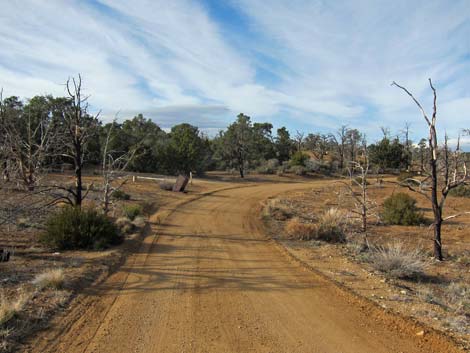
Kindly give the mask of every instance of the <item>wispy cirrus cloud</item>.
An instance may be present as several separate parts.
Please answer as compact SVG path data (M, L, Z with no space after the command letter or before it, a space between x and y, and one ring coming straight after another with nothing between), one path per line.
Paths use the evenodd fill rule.
M177 122L188 121L211 131L224 127L241 111L259 120L266 120L295 129L330 131L343 123L364 130L372 140L380 135L379 126L388 126L397 132L408 120L417 139L425 133L425 126L419 113L407 96L389 84L394 80L408 86L429 108L431 95L427 82L428 76L433 78L439 93L440 126L452 136L467 125L470 108L470 6L466 0L446 1L406 1L382 2L372 1L242 0L219 2L208 0L140 1L108 0L68 1L41 1L27 0L20 2L4 2L0 15L0 84L6 93L27 97L40 93L64 94L63 82L68 76L82 73L94 107L102 109L109 117L121 109L121 116L142 112L167 128Z

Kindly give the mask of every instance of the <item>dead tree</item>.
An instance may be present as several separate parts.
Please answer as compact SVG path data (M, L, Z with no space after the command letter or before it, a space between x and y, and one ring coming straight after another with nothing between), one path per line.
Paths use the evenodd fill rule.
M126 184L128 180L127 178L122 178L121 175L127 168L134 158L139 147L140 146L135 146L131 151L123 152L110 150L110 143L113 137L113 130L116 123L114 119L107 132L105 144L103 149L102 162L102 183L103 195L102 204L104 215L108 214L110 205L113 204L111 200L114 193L121 189ZM116 183L119 178L120 180Z
M297 151L299 152L302 150L302 146L304 141L304 132L297 130L294 138L296 146Z
M409 171L412 163L412 155L411 142L409 138L410 129L411 125L409 122L405 122L405 126L403 130L402 131L403 137L404 135L405 157L405 167L406 171Z
M74 206L80 207L89 190L84 190L82 178L83 169L88 143L95 132L98 124L98 119L99 113L95 116L88 114L88 96L83 95L81 75L78 75L78 79L72 78L67 80L66 85L66 90L68 94L67 104L60 116L60 123L62 130L62 142L65 149L61 156L71 160L74 166L74 171L75 185L71 187L61 188L67 193L62 198L62 200Z
M370 171L370 166L366 144L364 140L362 148L363 155L360 161L350 161L348 169L349 175L349 182L344 181L342 183L346 188L354 203L354 208L350 211L360 219L361 225L361 231L363 232L365 244L368 246L367 232L368 228L368 219L372 216L377 215L373 212L377 207L376 203L369 198L369 184L368 179Z
M433 227L434 231L434 256L439 262L443 260L442 250L441 231L443 222L447 220L470 212L464 212L446 217L442 216L447 196L451 190L456 188L461 185L467 184L468 172L466 162L462 157L459 141L454 152L450 151L447 142L447 135L445 138L444 147L442 151L442 163L439 163L439 149L436 126L437 112L437 94L430 78L429 80L430 87L433 93L433 111L431 119L429 117L420 103L409 90L395 82L391 85L398 87L410 96L421 112L428 126L429 130L428 144L429 150L429 165L430 171L424 180L410 179L405 181L407 187L411 190L419 193L426 197L431 203L434 217ZM430 182L430 196L427 188L427 182Z
M44 174L44 169L45 163L51 152L53 143L56 141L52 122L48 111L41 111L35 114L33 112L24 110L13 117L5 117L3 107L0 113L2 116L2 122L1 126L2 134L2 144L3 154L8 156L8 160L4 160L4 175L8 180L14 176L21 182L28 191L33 191ZM0 94L0 106L4 105Z
M347 125L342 125L340 129L337 130L337 137L333 135L333 138L336 143L338 153L339 163L339 169L343 171L345 158L346 151L347 135L348 129Z

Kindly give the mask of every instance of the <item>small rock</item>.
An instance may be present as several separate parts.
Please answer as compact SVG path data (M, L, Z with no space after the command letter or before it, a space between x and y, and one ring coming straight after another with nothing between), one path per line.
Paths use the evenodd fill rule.
M401 290L400 293L402 294L406 294L408 293L404 290Z
M418 332L417 331L416 336L424 336L425 332L426 331L422 330Z

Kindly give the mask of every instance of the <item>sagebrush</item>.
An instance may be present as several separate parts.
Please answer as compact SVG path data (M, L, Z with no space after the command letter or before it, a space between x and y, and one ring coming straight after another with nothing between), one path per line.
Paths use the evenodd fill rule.
M424 276L429 263L425 258L422 250L418 248L411 250L407 250L401 241L383 246L380 246L373 248L369 256L369 260L373 268L385 274L386 276L394 278L415 279Z

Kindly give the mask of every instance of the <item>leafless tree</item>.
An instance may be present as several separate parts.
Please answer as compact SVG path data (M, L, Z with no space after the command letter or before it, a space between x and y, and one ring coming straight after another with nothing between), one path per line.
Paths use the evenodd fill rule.
M411 165L412 159L412 155L411 142L409 137L411 124L409 122L405 122L405 126L401 133L404 139L403 144L405 149L404 154L405 152L405 167L408 172L409 170Z
M362 156L361 161L349 161L349 165L348 169L349 175L349 182L342 182L346 187L348 193L352 198L354 203L354 207L351 211L361 220L361 230L363 233L366 244L368 245L367 237L368 223L368 219L372 216L378 216L373 212L377 207L376 203L369 198L369 185L368 178L370 171L370 166L367 149L367 146L364 140L362 148Z
M349 160L354 162L356 159L358 148L362 147L361 146L361 142L363 139L363 137L360 132L356 129L348 129L346 133L346 139L348 144L349 150Z
M5 111L2 96L0 92L0 109L2 141L1 142L4 156L9 156L3 162L4 168L3 172L4 178L9 179L13 176L17 177L28 191L33 191L40 179L44 174L44 168L46 160L50 155L53 143L56 141L52 120L47 111L39 112L35 114L30 111L22 111L18 116L7 118L4 113Z
M66 90L68 94L68 102L60 117L60 123L63 132L61 137L64 151L61 155L71 160L74 166L75 181L75 185L70 187L58 187L67 193L63 196L61 200L75 206L80 207L84 198L85 198L89 190L84 190L82 178L85 154L87 150L87 146L96 129L99 113L95 116L89 115L88 110L89 106L87 101L89 97L83 95L82 80L81 74L76 78L69 78L66 83Z
M302 147L304 140L304 132L302 132L298 130L296 130L296 135L295 133L294 139L296 146L297 151L299 151L299 153L302 149Z
M429 130L428 144L429 150L429 166L430 170L424 180L410 179L405 181L408 188L423 195L431 202L434 218L433 226L434 230L434 257L442 262L443 258L442 251L441 230L443 222L447 220L470 212L463 212L446 217L442 216L447 196L451 190L468 183L468 171L466 162L460 149L460 141L457 142L457 147L453 152L449 149L447 135L445 139L442 153L441 164L439 160L439 149L436 126L437 112L437 94L432 82L429 78L430 87L433 93L433 112L430 119L420 103L409 90L395 82L391 85L398 87L410 96L421 112L428 126ZM430 181L430 196L427 185Z
M333 136L333 138L336 143L338 153L339 163L339 167L341 171L344 167L345 156L346 152L347 136L348 129L347 125L342 125L340 129L337 130L336 136Z
M138 149L138 146L134 148L130 151L124 152L110 150L110 143L113 137L113 132L116 122L114 119L107 132L105 144L103 149L102 162L102 179L103 197L102 201L104 214L109 213L109 208L112 203L111 199L114 193L122 188L127 183L128 178L121 175L127 168L134 158Z

